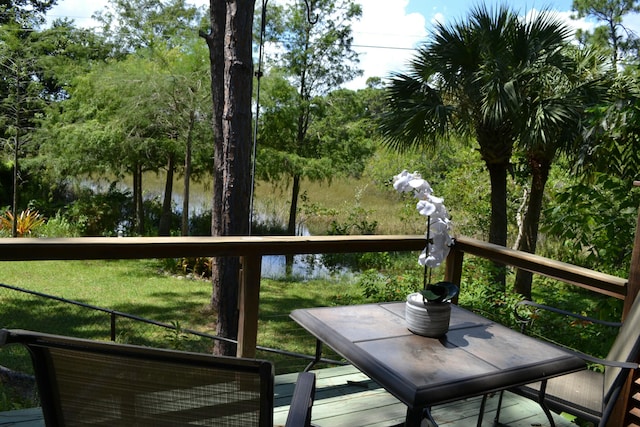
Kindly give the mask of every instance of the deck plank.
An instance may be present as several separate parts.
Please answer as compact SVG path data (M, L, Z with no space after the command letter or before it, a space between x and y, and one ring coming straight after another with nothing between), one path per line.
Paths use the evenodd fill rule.
M317 387L312 413L312 423L319 427L387 427L400 424L404 421L406 407L394 397L352 366L316 369ZM549 422L537 403L508 392L503 397L500 419L501 426L515 427L549 426ZM477 397L437 406L432 411L435 419L441 427L465 427L476 425L481 401L481 397ZM284 425L297 374L276 376L276 407L274 413L274 425L279 426ZM483 425L493 425L499 396L496 394L487 399ZM559 416L554 416L557 427L576 427L569 421Z

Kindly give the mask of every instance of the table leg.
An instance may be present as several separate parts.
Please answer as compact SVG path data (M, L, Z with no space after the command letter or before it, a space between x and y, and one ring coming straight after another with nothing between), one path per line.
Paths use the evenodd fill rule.
M545 402L546 392L547 381L546 379L542 381L540 388L538 400L540 406L547 417L550 423L550 427L555 427L555 422L552 415L550 410L547 406Z
M320 362L322 353L322 341L318 339L316 341L316 349L314 358L307 366L304 370L304 372L308 372L309 371L319 362Z
M427 422L426 423L426 427L438 427L438 425L433 418L431 414L430 408L416 408L414 409L408 408L406 417L405 426L408 427L424 427L425 425L422 424L423 420Z

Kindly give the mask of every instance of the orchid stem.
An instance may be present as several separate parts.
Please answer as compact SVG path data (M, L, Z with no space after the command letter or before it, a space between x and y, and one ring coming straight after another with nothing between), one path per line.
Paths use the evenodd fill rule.
M431 269L427 265L427 261L429 256L430 248L429 249L430 241L430 228L431 216L427 216L427 228L426 241L425 260L423 278L423 289L426 290L427 286L431 281Z

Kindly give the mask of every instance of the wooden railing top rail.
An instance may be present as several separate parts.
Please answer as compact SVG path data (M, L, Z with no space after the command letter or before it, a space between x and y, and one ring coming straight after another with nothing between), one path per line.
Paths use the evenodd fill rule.
M265 236L197 237L127 237L121 238L109 237L0 239L0 261L41 260L125 259L168 258L207 256L235 256L365 252L404 251L422 250L425 246L425 238L421 235L366 235L364 236Z
M0 239L0 261L41 260L122 259L169 258L205 256L252 256L294 254L399 251L418 251L425 247L424 235L366 235L361 236L248 236L212 237L128 237L122 238L106 237L60 238L47 239L35 238ZM456 238L455 250L500 262L620 298L625 297L627 280L547 258L514 250L467 237L461 236Z
M510 249L497 245L466 237L458 237L456 241L455 250L485 258L486 258L542 275L617 298L624 299L627 292L627 279L594 271L589 269L554 260L537 255Z

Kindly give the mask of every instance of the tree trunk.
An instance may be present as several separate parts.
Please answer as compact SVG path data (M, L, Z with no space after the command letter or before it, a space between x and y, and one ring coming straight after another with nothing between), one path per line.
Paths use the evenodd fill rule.
M173 153L169 155L163 200L161 217L159 223L159 236L169 236L170 234L172 210L171 207L172 202L173 182L175 166L175 156Z
M21 84L18 73L16 71L16 100L18 104L17 108L15 108L15 117L16 133L14 141L14 154L13 177L12 200L12 211L13 215L12 228L12 237L14 238L18 237L18 197L19 193L18 188L19 164L19 155L21 140L21 107L19 103L22 98L20 90Z
M507 165L502 163L487 163L487 167L490 175L491 191L491 217L489 235L489 243L506 246L507 240ZM495 284L496 289L504 291L506 288L506 269L504 265L499 263L494 263L495 269L490 280Z
M226 0L210 0L211 32L207 37L210 53L212 77L212 95L214 106L215 159L214 184L214 202L212 220L212 235L247 235L249 231L249 199L251 183L251 105L253 69L252 58L252 33L254 1ZM238 257L216 258L212 266L212 280L213 284L212 303L218 314L217 334L224 337L237 338L238 324L237 304L238 300L240 263ZM218 354L235 354L235 346L218 341L214 350Z
M18 237L18 218L19 216L17 211L18 209L18 183L19 159L20 137L20 131L18 126L14 142L14 154L13 177L12 200L12 211L13 215L12 228L12 237Z
M213 236L219 236L223 235L221 218L222 214L222 199L223 167L224 161L223 152L224 140L222 126L222 120L224 109L224 41L226 13L226 0L210 0L210 33L204 35L209 50L211 77L211 88L213 111L213 126L214 142L213 153L214 157L213 178L212 218L211 231ZM215 257L211 261L212 279L211 307L215 310L220 306L220 289L225 282L224 277L225 258ZM220 354L232 354L232 349L216 346L213 351Z
M297 210L300 188L300 184L301 178L299 175L295 175L293 179L292 192L289 216L288 224L287 229L287 234L292 236L296 236L296 226ZM285 273L287 277L291 276L293 268L294 255L285 255Z
M292 192L290 208L288 224L287 229L287 234L292 236L296 236L296 221L298 201L300 188L300 181L301 179L299 175L295 175L293 179Z
M538 230L541 212L543 203L544 191L551 166L551 162L546 160L529 159L532 172L531 193L530 191L529 202L523 221L523 231L522 238L518 246L518 250L524 251L530 253L535 253L537 245ZM532 273L518 269L516 274L514 290L527 299L531 299Z
M133 179L133 190L134 204L135 226L136 233L139 235L144 235L144 212L142 192L142 167L139 163L134 166Z
M193 110L190 115L189 127L186 140L185 156L184 175L183 206L182 204L181 233L182 236L189 236L189 215L190 193L190 179L192 167L192 146L193 130L195 119L195 114Z

